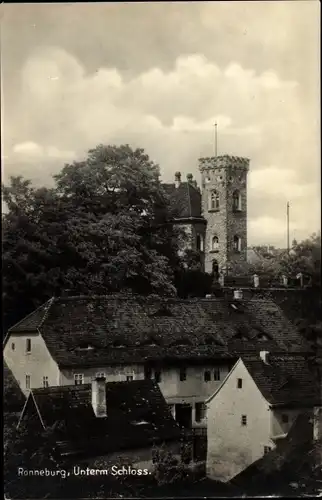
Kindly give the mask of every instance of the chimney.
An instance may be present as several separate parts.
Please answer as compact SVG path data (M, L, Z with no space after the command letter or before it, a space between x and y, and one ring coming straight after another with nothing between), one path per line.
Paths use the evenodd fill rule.
M318 407L314 407L313 410L313 438L314 442L318 441L322 439L322 407L320 406Z
M187 182L190 184L194 183L193 182L193 176L190 172L188 175L187 173Z
M181 182L181 174L180 172L176 172L175 175L175 187L178 188L180 186Z
M269 360L268 355L269 357L269 351L260 351L259 356L260 354L260 357L265 364L269 364Z
M242 290L238 289L236 290L234 290L233 296L235 300L241 300L243 298L243 294Z
M107 415L106 400L106 377L96 377L92 382L92 406L96 417L100 418L108 416Z
M253 277L254 283L254 288L258 288L259 286L259 277L256 273Z

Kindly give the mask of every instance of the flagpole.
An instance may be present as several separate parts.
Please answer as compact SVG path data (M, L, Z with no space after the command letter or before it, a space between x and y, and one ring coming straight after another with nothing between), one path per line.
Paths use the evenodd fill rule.
M214 152L216 158L217 156L217 121L214 125L215 129L214 134Z
M290 247L289 232L289 209L290 205L288 201L287 204L287 252L289 256L290 251Z

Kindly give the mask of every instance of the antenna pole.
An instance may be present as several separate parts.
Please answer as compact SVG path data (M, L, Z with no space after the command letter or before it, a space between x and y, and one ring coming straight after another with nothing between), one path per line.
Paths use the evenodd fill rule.
M288 201L287 204L287 252L289 255L290 249L290 240L289 235L290 237L289 232L289 211L290 205Z

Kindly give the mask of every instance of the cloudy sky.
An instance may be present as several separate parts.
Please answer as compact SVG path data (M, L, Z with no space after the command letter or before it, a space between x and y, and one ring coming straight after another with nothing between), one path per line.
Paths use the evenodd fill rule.
M178 169L184 176L191 171L199 180L198 157L213 154L214 121L218 121L218 153L250 157L248 239L250 244L269 243L285 247L286 201L291 203L291 237L303 238L320 228L319 35L319 2L313 0L268 2L160 2L156 3L10 4L2 5L1 27L2 91L2 150L4 177L21 174L37 184L50 184L52 175L67 162L83 157L88 149L100 143L113 144L127 143L144 148L153 160L159 163L164 181L171 181Z

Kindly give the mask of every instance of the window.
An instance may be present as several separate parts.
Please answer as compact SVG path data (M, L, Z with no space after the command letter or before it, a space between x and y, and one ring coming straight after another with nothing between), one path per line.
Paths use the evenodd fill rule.
M30 389L31 385L31 377L30 375L26 375L26 380L25 378L26 382L26 389Z
M220 381L220 369L218 368L217 367L214 371L214 381Z
M241 420L241 424L242 426L246 426L247 424L247 415L242 415Z
M84 382L84 374L74 374L74 381L75 385L82 385Z
M147 366L145 366L144 369L144 378L147 379L151 379L152 377L152 371L151 367Z
M204 250L204 243L203 236L201 234L197 234L196 239L196 245L197 251L199 251L203 252Z
M211 210L218 210L219 208L219 195L217 191L213 191L210 193L209 208Z
M213 236L212 238L211 247L212 251L218 251L219 249L219 240L217 236Z
M180 370L180 381L185 381L187 377L186 368L187 367L181 367Z
M240 389L242 388L242 380L243 379L239 378L237 380L237 388Z
M269 446L264 446L264 454L266 454L270 452L271 451L271 447Z
M288 423L289 421L289 416L286 414L282 414L282 422L284 423Z
M44 388L49 387L49 381L48 376L43 376L43 386Z
M160 383L161 381L161 371L159 370L155 370L154 378L156 383Z
M105 372L97 372L95 376L95 378L106 378Z
M196 422L200 422L205 418L206 414L206 407L205 403L196 403L195 406L195 420Z
M26 353L30 353L31 351L31 339L26 339Z
M234 236L233 243L233 250L236 252L240 252L241 250L241 239L238 235Z
M205 382L209 382L211 379L211 372L207 370L207 371L204 372L204 380Z
M15 343L12 343L11 346L11 348L14 352L15 348Z
M236 211L241 211L241 195L239 191L237 189L233 194L233 210Z
M134 378L133 375L130 375L126 376L126 381L133 381Z

